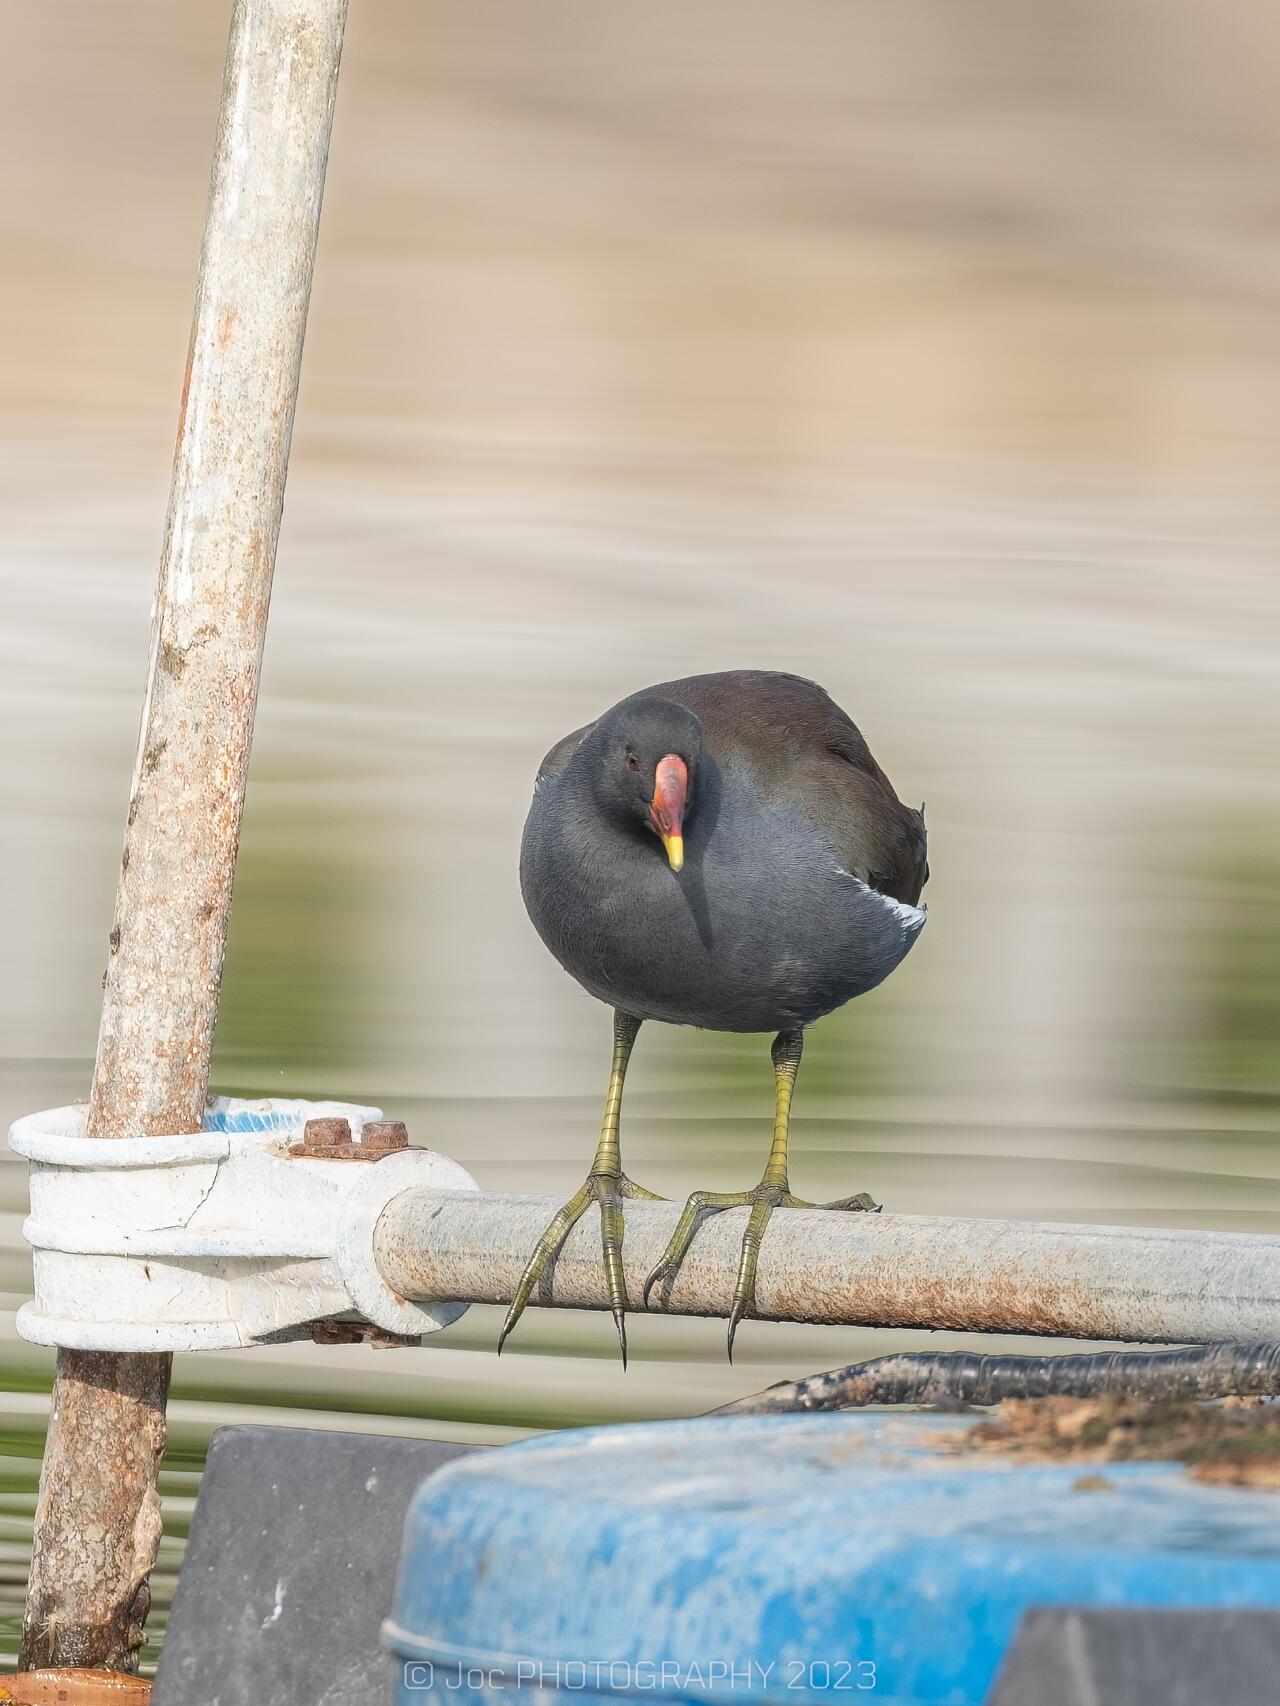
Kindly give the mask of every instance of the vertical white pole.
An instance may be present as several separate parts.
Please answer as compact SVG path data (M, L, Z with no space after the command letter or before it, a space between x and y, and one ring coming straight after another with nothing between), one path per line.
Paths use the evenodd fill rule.
M153 626L149 669L117 897L87 1129L92 1138L197 1131L202 1122L238 839L348 0L235 0ZM170 1358L63 1352L59 1356L39 1499L22 1648L23 1665L136 1669L161 1521L156 1479L163 1450Z

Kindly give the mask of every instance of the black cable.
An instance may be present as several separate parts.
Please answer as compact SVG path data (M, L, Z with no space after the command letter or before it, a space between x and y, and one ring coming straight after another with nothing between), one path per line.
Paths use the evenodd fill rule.
M1250 1343L1224 1343L1173 1350L1109 1352L1052 1356L978 1355L964 1352L895 1354L777 1385L718 1409L714 1414L759 1414L840 1410L867 1406L941 1403L987 1405L1011 1398L1034 1398L1057 1395L1085 1398L1106 1394L1155 1398L1211 1399L1229 1396L1280 1396L1280 1340Z

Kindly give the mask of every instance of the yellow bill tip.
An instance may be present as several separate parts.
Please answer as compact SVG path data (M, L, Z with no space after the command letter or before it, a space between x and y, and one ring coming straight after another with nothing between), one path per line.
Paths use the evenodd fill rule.
M661 836L671 870L677 873L681 871L684 860L683 835L679 833Z

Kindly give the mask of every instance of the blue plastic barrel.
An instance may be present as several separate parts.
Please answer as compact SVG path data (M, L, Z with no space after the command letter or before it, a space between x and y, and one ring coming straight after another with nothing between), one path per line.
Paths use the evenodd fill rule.
M394 1613L383 1634L399 1660L397 1702L497 1700L534 1687L572 1702L622 1694L721 1703L927 1703L980 1706L1023 1611L1029 1605L1280 1606L1280 1495L1198 1484L1177 1464L1031 1465L1003 1456L955 1452L972 1418L883 1412L846 1415L709 1419L564 1432L465 1457L430 1477L409 1510Z

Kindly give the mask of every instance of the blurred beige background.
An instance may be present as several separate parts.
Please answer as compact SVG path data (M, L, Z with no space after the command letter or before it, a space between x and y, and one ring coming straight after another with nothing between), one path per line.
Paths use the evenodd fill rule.
M379 1101L488 1184L573 1189L591 1152L609 1021L548 959L522 916L514 860L534 767L550 742L637 685L692 669L771 664L817 676L857 718L905 798L929 802L931 925L891 983L814 1031L797 1102L795 1188L818 1197L868 1189L894 1209L1273 1229L1280 1206L1280 795L1276 774L1280 417L1280 115L1273 90L1280 18L1263 0L1005 3L591 4L352 0L214 1076L220 1089L311 1091ZM1 3L0 370L4 965L0 994L0 1118L86 1093L226 34L224 4ZM179 1361L170 1521L179 1532L208 1425L243 1412L487 1436L568 1419L692 1411L779 1378L922 1338L748 1325L729 1371L717 1324L636 1321L625 1379L606 1322L530 1313L498 1366L493 1315L478 1309L427 1350L386 1354L306 1348ZM771 1101L764 1042L654 1031L638 1049L623 1135L631 1170L671 1195L756 1177ZM30 1274L19 1236L25 1180L6 1164L0 1261L12 1466L1 1567L18 1583L49 1361L11 1333Z

